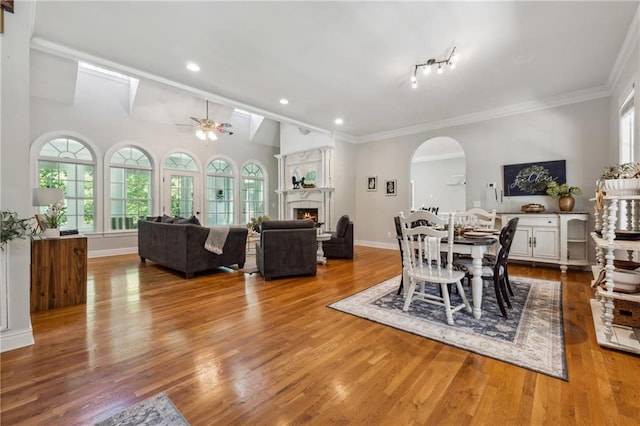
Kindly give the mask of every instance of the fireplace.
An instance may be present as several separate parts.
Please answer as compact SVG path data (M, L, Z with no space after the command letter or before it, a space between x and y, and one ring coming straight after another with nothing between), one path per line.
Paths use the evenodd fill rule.
M318 222L318 217L319 209L317 208L294 208L294 217L297 219L311 219L315 222Z

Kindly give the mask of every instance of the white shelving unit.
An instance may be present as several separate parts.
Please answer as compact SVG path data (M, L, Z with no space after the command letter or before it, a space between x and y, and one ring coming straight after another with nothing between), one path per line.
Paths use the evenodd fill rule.
M596 246L596 264L593 269L595 279L603 267L605 271L605 288L597 288L595 294L596 298L591 300L591 306L594 324L598 343L602 346L640 354L640 332L636 332L633 328L613 323L614 317L614 310L616 301L625 300L631 302L640 303L640 293L630 294L615 291L614 274L614 260L617 252L626 252L628 260L632 260L635 252L640 251L640 240L616 240L616 231L631 231L640 233L638 222L631 213L640 211L640 196L605 196L603 200L603 208L600 214L596 214L595 223L596 232L591 234ZM621 208L627 212L626 223L619 224L619 213Z

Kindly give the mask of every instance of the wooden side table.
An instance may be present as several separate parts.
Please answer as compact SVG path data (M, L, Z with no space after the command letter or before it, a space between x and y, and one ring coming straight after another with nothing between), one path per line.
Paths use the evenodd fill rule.
M30 312L41 311L86 303L87 281L87 238L82 235L72 235L54 239L39 237L33 237L31 245L31 279Z

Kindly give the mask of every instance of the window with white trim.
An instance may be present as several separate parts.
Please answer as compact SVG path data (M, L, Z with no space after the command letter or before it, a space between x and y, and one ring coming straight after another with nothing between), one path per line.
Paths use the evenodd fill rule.
M119 149L114 153L110 161L110 230L137 229L138 220L143 220L152 213L152 167L151 162L147 154L136 147L130 146Z
M214 159L207 167L207 174L206 225L231 225L234 221L234 211L233 207L234 199L234 180L233 171L229 163L221 159Z
M67 229L76 229L82 232L95 232L95 159L93 154L87 146L80 140L69 137L57 137L44 145L40 151L38 161L38 188L63 188L67 209L60 228ZM40 207L40 213L46 212L46 207Z
M635 114L634 101L634 88L632 88L631 92L623 103L620 109L620 130L619 135L620 163L626 163L635 161L634 158L634 118Z
M243 223L248 223L253 218L265 215L265 184L264 173L261 167L254 163L248 163L243 168L241 174L242 184L241 188L242 198L242 217Z

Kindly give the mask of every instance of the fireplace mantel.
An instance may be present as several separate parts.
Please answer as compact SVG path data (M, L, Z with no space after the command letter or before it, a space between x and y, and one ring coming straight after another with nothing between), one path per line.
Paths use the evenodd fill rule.
M333 165L333 147L324 147L316 149L285 155L277 155L279 170L279 183L277 191L279 202L279 216L283 219L294 219L294 208L318 208L318 221L329 224L333 223L333 207L332 203L334 190L332 169ZM308 180L304 184L315 184L314 188L295 188L292 179L298 181L304 177Z

